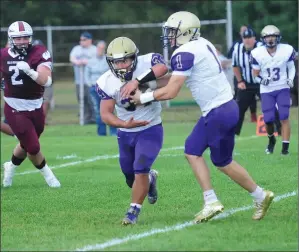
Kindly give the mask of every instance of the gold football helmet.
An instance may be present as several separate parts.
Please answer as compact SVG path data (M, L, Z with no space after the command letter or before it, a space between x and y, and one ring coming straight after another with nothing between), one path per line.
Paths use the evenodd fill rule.
M200 29L201 25L198 17L192 13L185 11L181 11L175 13L171 15L163 26L163 35L161 38L163 41L163 46L166 47L170 46L173 47L177 47L182 45L190 41L195 40L200 36Z
M137 64L137 56L139 51L135 44L130 38L124 37L118 37L111 41L109 45L108 46L106 54L106 59L111 70L116 77L121 79L123 81L128 81L132 79L132 76ZM123 69L117 69L114 64L116 61L120 61L128 59L132 59L132 63L129 68Z

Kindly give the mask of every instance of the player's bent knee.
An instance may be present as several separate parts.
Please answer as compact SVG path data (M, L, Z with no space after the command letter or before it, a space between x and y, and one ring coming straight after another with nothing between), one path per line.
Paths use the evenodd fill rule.
M203 156L192 155L194 154L189 154L185 153L185 156L188 161L191 160L196 160L202 157Z
M131 188L132 188L135 178L135 174L124 174L125 176L127 185Z
M40 151L40 146L39 144L35 144L35 145L28 146L27 148L27 152L31 155L37 155Z
M279 117L280 121L287 121L289 117L289 113L279 113Z
M264 120L265 124L272 124L275 120L275 115L273 116L268 116L264 115Z
M222 168L228 165L232 162L233 158L232 160L232 156L219 160L216 160L212 159L212 162L216 167L221 168Z

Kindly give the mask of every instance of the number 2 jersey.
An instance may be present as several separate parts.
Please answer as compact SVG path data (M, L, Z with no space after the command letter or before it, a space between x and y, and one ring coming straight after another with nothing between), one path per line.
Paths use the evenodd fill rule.
M116 103L115 107L117 115L121 120L126 121L133 117L134 117L134 120L143 120L150 121L149 125L128 129L124 128L120 128L120 130L128 132L134 132L141 131L145 129L158 124L162 122L160 114L161 114L161 106L160 102L156 101L143 105L138 105L136 106L130 103L130 99L121 99L120 93L121 87L126 84L123 82L113 74L111 70L108 70L98 79L97 84L97 91L102 100L114 99ZM149 54L138 56L137 61L137 65L133 75L132 79L134 79L149 69L153 66L159 63L165 64L163 57L159 54L155 53L149 53Z
M231 87L223 71L215 48L213 44L204 38L201 37L197 40L191 41L181 46L173 52L171 59L171 67L173 71L172 75L179 75L188 76L186 83L187 86L190 90L194 99L201 109L203 116L205 116L212 110L233 99Z
M2 48L0 58L0 70L4 79L5 86L4 91L4 99L7 104L11 107L19 111L29 111L37 109L41 107L43 100L44 87L38 84L34 81L28 76L17 68L16 65L19 61L24 61L28 63L31 69L36 70L39 65L42 64L52 69L52 61L50 53L47 51L46 47L40 45L36 45L31 47L28 51L28 55L24 56L14 52L11 48Z
M259 47L252 50L251 55L250 61L251 61L252 68L256 70L261 70L259 75L263 78L272 77L268 86L260 85L260 93L266 93L287 88L290 88L287 83L288 75L288 68L287 66L288 62L295 60L296 53L293 47L287 44L278 44L275 54L272 57L267 50L266 46Z

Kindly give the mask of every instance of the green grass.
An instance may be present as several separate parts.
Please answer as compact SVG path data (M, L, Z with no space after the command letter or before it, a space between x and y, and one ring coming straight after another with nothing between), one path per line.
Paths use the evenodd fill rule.
M138 224L133 227L122 227L120 223L130 202L130 193L119 167L118 158L102 159L73 165L53 170L63 185L60 189L49 189L40 174L36 173L15 176L13 186L9 188L1 189L1 251L44 251L73 250L90 245L145 232L154 229L167 227L193 220L193 215L201 209L203 202L202 193L190 168L183 155L183 150L162 151L153 168L159 170L159 199L156 205L144 204ZM109 251L121 250L132 251L149 250L158 251L298 251L298 196L287 198L273 204L268 214L264 220L257 222L251 220L252 210L238 212L224 219L217 220L204 224L191 226L180 230L158 234L105 248ZM118 154L117 140L113 137L96 137L96 125L79 126L74 85L69 81L55 82L55 93L56 109L50 112L50 122L41 138L42 150L50 167L76 161L82 161L97 156ZM248 169L253 178L263 187L273 190L277 196L298 189L298 108L292 108L291 113L292 134L289 157L280 157L281 142L279 137L274 155L266 156L264 152L267 141L266 137L247 138L255 134L255 124L249 123L248 114L242 132L242 138L236 142L235 159ZM165 132L163 149L184 145L185 140L200 115L198 107L178 107L163 110L164 132ZM211 171L212 181L218 196L227 210L253 204L252 199L247 193L217 170L209 160L209 152L204 154ZM10 159L12 150L16 144L16 139L1 134L1 163ZM27 159L16 172L36 171ZM190 100L188 92L184 90L178 100ZM58 158L72 154L78 157L64 160Z
M120 223L130 202L130 191L127 187L116 158L75 165L53 170L63 185L60 189L49 189L40 174L15 175L13 187L1 190L1 251L15 250L41 251L73 250L89 244L103 243L114 238L119 238L148 231L154 228L162 228L192 220L195 213L199 211L203 203L202 194L190 168L183 156L183 150L162 151L154 166L159 172L159 199L156 205L152 206L145 202L137 225L133 227L122 227ZM138 240L106 248L113 251L117 250L136 251L144 250L165 251L175 250L216 251L298 251L298 197L290 197L273 204L266 218L259 222L251 220L252 210L235 213L227 218L166 233L158 234ZM298 109L292 109L292 134L289 157L279 156L281 144L279 140L274 155L267 156L263 153L267 141L265 137L241 139L237 142L235 150L235 159L247 168L251 175L261 186L271 189L278 195L297 190L298 186L298 148ZM41 138L42 149L50 166L76 161L107 154L117 154L117 140L112 137L95 137L95 125L82 126L76 125L49 125ZM217 194L227 210L252 204L252 199L247 193L217 170L210 162L208 153L204 153L211 171L212 181ZM194 124L194 122L164 123L165 135L163 149L183 145ZM1 163L9 159L16 142L14 138L1 135ZM255 124L245 123L241 137L255 135ZM32 165L26 160L17 172L34 171ZM66 160L57 159L57 156L76 154L77 158ZM164 154L175 154L171 158Z

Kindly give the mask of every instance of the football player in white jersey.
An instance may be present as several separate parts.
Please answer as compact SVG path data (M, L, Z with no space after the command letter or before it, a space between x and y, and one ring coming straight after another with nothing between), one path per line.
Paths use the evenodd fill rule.
M249 192L254 197L256 210L252 219L259 220L263 218L274 196L273 192L264 190L256 184L244 168L232 159L234 144L235 130L239 117L239 113L238 106L233 98L230 86L221 67L218 57L216 55L216 49L212 43L200 36L200 22L197 16L189 12L181 11L171 15L168 19L164 26L164 47L169 44L173 47L178 47L173 53L171 60L171 65L173 72L167 85L152 92L142 94L137 91L132 97L137 105L140 102L142 104L156 100L167 100L175 98L184 84L191 90L193 97L200 107L202 111L202 116L187 139L185 145L185 154L203 191L204 199L205 203L203 209L197 215L195 219L196 223L207 221L224 210L224 208L218 199L211 184L209 169L203 157L204 151L209 147L211 152L211 160L216 167Z
M137 78L141 84L140 89L157 88L156 79L165 75L169 71L161 54L154 53L138 56L138 49L133 41L126 37L118 37L109 44L106 55L110 70L103 74L97 81L98 93L101 97L101 102L100 111L102 120L109 125L119 128L117 135L119 148L119 160L122 171L125 176L127 185L132 189L132 199L130 207L125 217L122 222L123 225L136 224L144 199L148 194L148 200L150 204L154 204L157 200L157 191L156 187L157 171L150 169L158 155L163 143L163 130L161 118L161 106L160 102L150 102L143 105L136 106L134 103L130 103L131 98L126 98L122 99L120 92L126 83L133 78ZM117 117L113 112L116 108Z
M251 55L251 62L256 82L261 84L260 88L262 109L268 135L269 142L265 152L272 155L276 141L274 134L275 106L278 105L279 118L282 125L282 148L281 155L289 155L290 126L289 119L289 112L291 104L290 95L290 88L292 88L296 70L294 62L296 55L296 53L293 47L287 44L280 44L281 37L279 29L273 25L266 25L261 32L261 38L264 44L264 46L252 50Z

